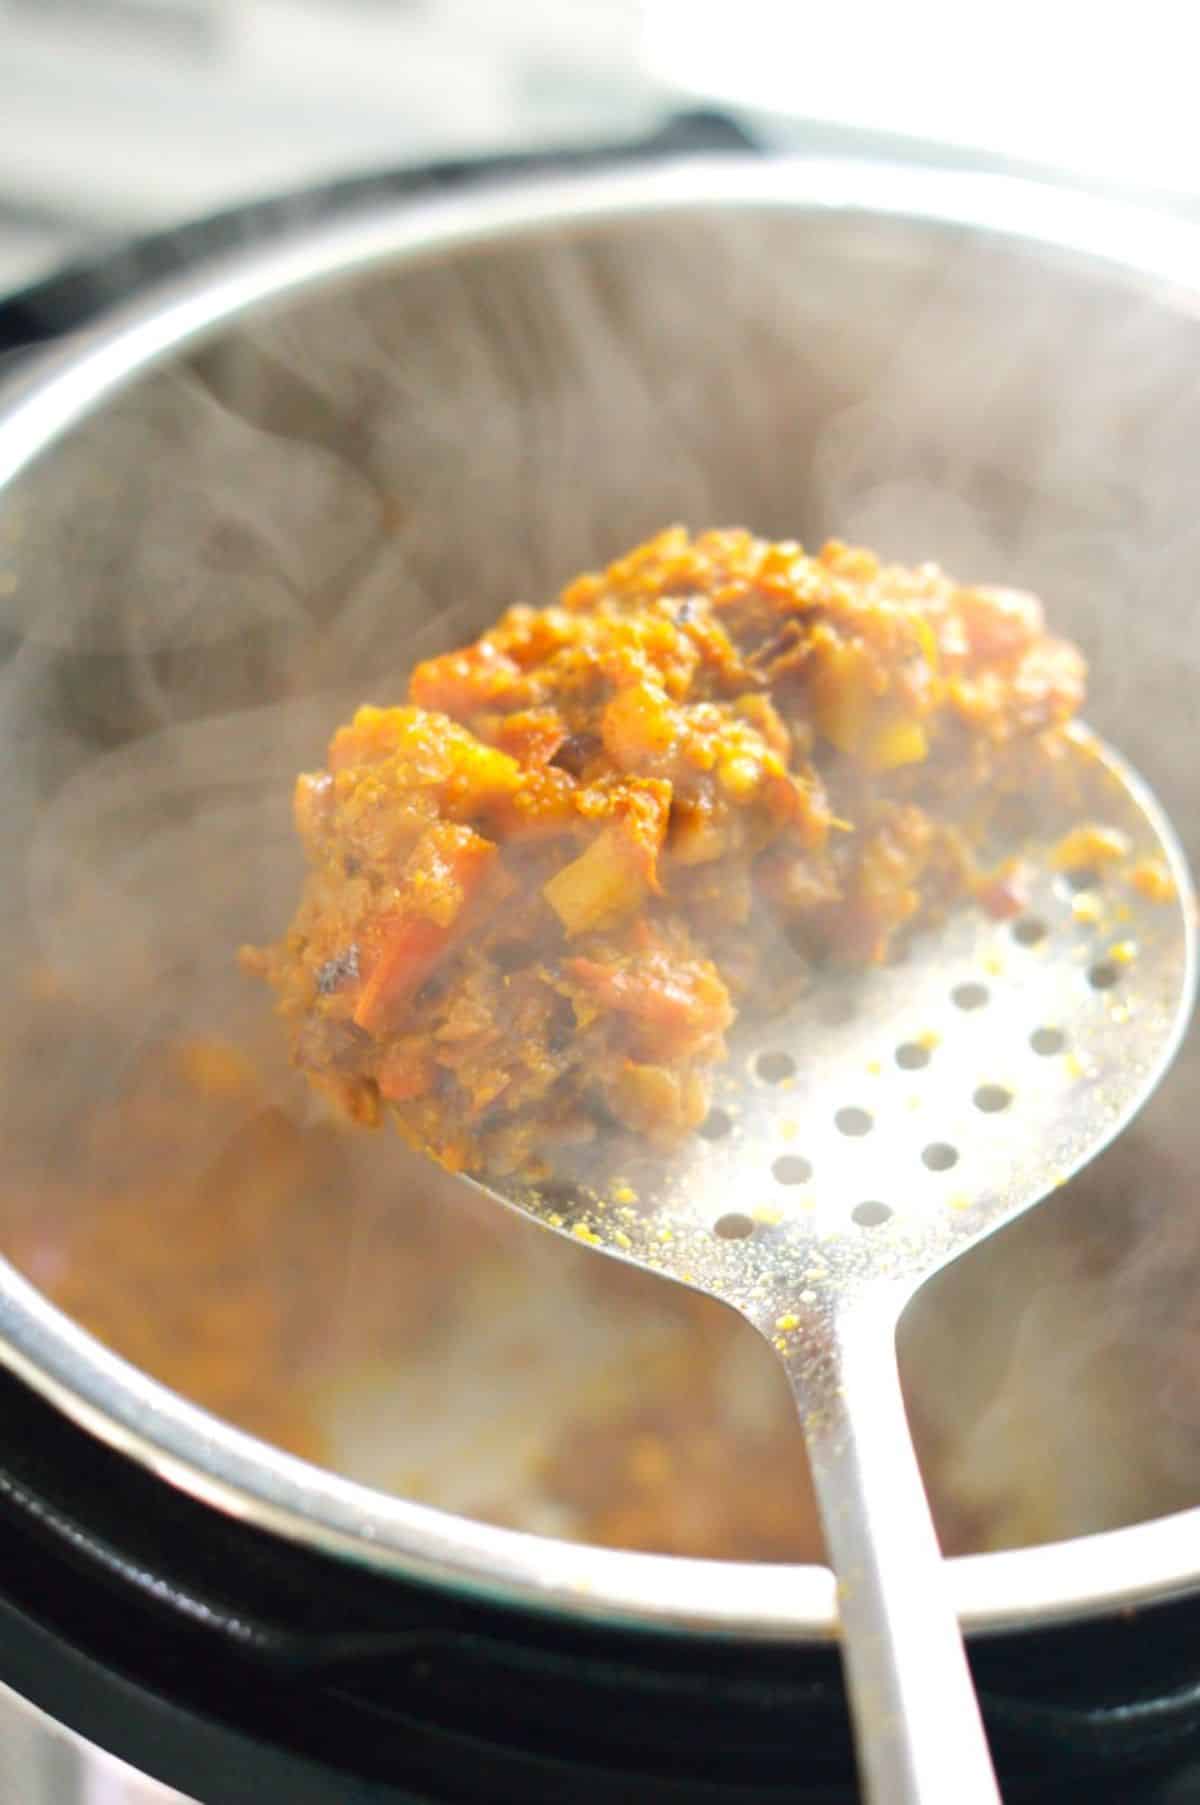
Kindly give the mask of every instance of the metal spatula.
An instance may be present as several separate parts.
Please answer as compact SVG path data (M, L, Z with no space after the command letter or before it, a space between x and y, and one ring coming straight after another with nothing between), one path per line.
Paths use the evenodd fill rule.
M894 1352L897 1318L920 1285L942 1266L1046 1196L1104 1147L1148 1097L1179 1046L1194 992L1194 901L1183 855L1156 800L1113 753L1080 729L1071 740L1072 782L1029 799L1035 819L1005 848L1027 860L1027 899L1016 917L1000 923L972 904L955 909L942 927L916 937L904 962L851 979L822 979L766 1028L736 1030L715 1105L699 1137L667 1159L627 1144L572 1151L555 1184L532 1193L507 1180L501 1200L600 1249L705 1291L741 1311L779 1352L799 1407L839 1598L845 1664L865 1793L879 1805L973 1805L999 1796L906 1420ZM1062 838L1081 821L1104 825L1100 863L1063 868Z

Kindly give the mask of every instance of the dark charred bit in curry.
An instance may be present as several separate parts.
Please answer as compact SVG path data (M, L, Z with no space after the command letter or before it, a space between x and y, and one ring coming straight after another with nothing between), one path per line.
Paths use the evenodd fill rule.
M315 980L317 991L323 996L333 995L345 984L357 983L359 976L358 945L352 944L326 961L317 972Z
M589 1135L606 1118L667 1147L700 1125L734 1011L797 981L809 961L884 962L907 933L968 893L1002 907L1004 877L975 870L982 802L1045 780L1063 749L1062 730L1082 702L1084 666L1076 649L1046 633L1039 603L1023 592L959 585L931 564L905 570L833 541L816 556L733 529L696 536L674 527L601 572L581 576L549 607L514 606L475 643L418 665L401 706L364 706L332 737L325 770L298 778L294 816L311 868L293 924L281 944L245 957L275 987L298 1065L352 1120L373 1124L386 1108L408 1138L454 1168L528 1168L549 1140Z

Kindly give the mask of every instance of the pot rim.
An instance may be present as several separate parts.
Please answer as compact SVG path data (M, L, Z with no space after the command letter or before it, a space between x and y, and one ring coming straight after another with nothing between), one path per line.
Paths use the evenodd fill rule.
M1096 265L1142 287L1159 287L1174 309L1200 313L1200 230L1180 220L1013 178L850 160L724 156L686 159L639 169L511 182L449 199L379 203L333 225L298 229L265 247L225 256L153 288L28 365L0 391L0 491L60 435L149 369L259 308L395 262L417 264L464 250L665 213L742 209L854 214L1004 239ZM195 1406L103 1347L0 1258L0 1361L82 1428L202 1503L319 1552L500 1603L635 1628L766 1641L829 1640L838 1632L834 1578L826 1567L728 1562L603 1549L486 1525L358 1484L276 1449ZM962 1626L977 1634L1027 1628L1156 1602L1200 1587L1200 1507L1122 1529L1032 1548L955 1558L947 1565Z

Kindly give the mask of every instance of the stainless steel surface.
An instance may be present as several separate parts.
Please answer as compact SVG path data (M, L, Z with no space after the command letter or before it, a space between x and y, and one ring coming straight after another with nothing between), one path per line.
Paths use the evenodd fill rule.
M1182 849L1152 795L1113 753L1076 728L1068 765L1025 801L1020 837L997 836L989 857L1021 859L1029 872L1028 906L1008 925L967 906L916 939L901 962L851 982L817 981L767 1023L736 1026L708 1132L669 1157L648 1155L630 1138L602 1138L556 1161L548 1198L510 1179L488 1193L561 1234L704 1291L740 1311L780 1354L801 1416L834 1574L861 1769L871 1799L895 1805L998 1799L981 1721L906 1420L894 1353L897 1322L920 1286L942 1267L1061 1186L1130 1122L1176 1055L1195 991L1195 901ZM1135 865L1153 859L1170 867L1177 898L1158 902L1094 866L1058 871L1055 848L1083 822L1115 831ZM773 973L785 995L787 948L778 948ZM564 1220L563 1180L577 1200ZM1019 1313L1019 1293L1001 1302Z
M1115 428L1145 405L1161 423L1188 398L1177 377L1195 350L1197 237L1186 227L1009 183L836 164L721 164L554 184L375 214L196 275L114 319L22 378L0 419L0 478L16 480L18 510L54 493L56 440L70 448L91 415L113 460L105 410L176 354L223 339L261 375L295 324L301 362L349 422L364 403L348 369L322 369L315 347L343 347L338 310L361 289L386 296L386 318L403 321L406 295L447 336L405 367L398 416L418 437L425 495L493 495L500 479L517 485L499 501L530 535L490 593L500 514L489 513L477 600L484 617L519 587L528 594L590 560L618 522L620 545L673 513L744 515L766 530L815 522L872 537L867 486L851 494L857 455L879 460L870 508L888 477L908 479L904 514L922 542L883 547L919 557L936 544L948 563L1008 575L999 523L1027 518L1026 480L1079 536L1079 499L1098 444L1133 494L1148 469L1145 435L1133 453ZM113 1357L9 1269L0 1273L0 1357L87 1428L196 1496L284 1535L362 1561L558 1611L763 1638L830 1637L836 1629L835 1587L827 1570L672 1559L585 1547L485 1526L347 1481L236 1432ZM967 1629L991 1629L1107 1610L1200 1584L1200 1513L1191 1510L1099 1536L951 1562L952 1596ZM640 366L527 360L520 387L499 382L487 362L462 364L460 327L473 280L508 325L570 303L576 322L618 305L646 336L647 386ZM1186 824L1188 770L1164 755L1162 734L1191 729L1186 689L1178 695L1177 616L1137 615L1140 638L1105 673L1121 741ZM1129 350L1149 320L1167 348L1133 377L1104 439L1089 414L1098 345ZM52 646L91 567L72 560L11 605L38 646ZM961 491L996 467L995 539L984 539L953 506L956 472L920 487L929 443L961 450ZM579 441L547 432L544 469L509 455L526 410L547 425L568 392L580 400ZM1031 458L1028 419L1053 377L1072 407L1050 467ZM1063 579L1052 612L1072 632L1097 596L1132 609L1116 562L1086 588ZM540 541L518 510L565 478L596 501L586 521L536 505ZM1178 519L1165 442L1143 510ZM390 632L426 635L430 594L416 584ZM452 511L458 541L435 548L463 594L464 514ZM712 294L735 306L751 339L712 330ZM1150 714L1127 686L1141 659L1155 686ZM886 390L879 416L852 412L870 382ZM958 383L953 398L927 382L932 354ZM430 396L464 414L438 436ZM821 428L822 464L803 466L799 447ZM837 408L849 428L836 442L823 430ZM889 408L908 434L888 440L881 423ZM1045 540L1047 567L1071 543ZM685 295L696 331L678 332ZM462 635L464 618L448 612L443 626ZM894 340L902 319L909 364Z

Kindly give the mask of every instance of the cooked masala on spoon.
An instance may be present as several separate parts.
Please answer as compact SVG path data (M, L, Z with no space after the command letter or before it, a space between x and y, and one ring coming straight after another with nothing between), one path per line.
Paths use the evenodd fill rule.
M417 665L402 704L363 707L332 736L325 769L298 778L294 813L310 869L294 920L280 944L242 954L275 988L298 1067L354 1121L374 1124L388 1111L406 1138L456 1170L533 1170L548 1142L592 1135L607 1120L667 1148L705 1121L711 1074L737 1011L770 1007L824 960L869 967L896 954L907 934L968 895L1000 915L1020 909L1020 869L989 869L979 856L990 811L1052 777L1084 690L1084 662L1073 645L1047 634L1039 602L1021 591L960 585L932 565L901 569L835 541L815 555L735 529L692 536L678 526L566 588L551 607L514 606L474 643Z

